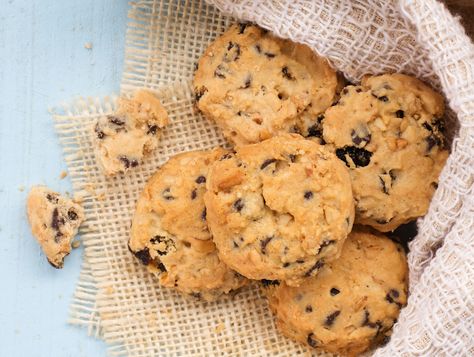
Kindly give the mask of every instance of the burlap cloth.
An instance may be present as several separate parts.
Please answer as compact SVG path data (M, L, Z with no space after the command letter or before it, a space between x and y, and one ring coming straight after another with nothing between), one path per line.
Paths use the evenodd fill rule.
M173 122L165 131L161 145L154 155L130 175L107 179L101 173L95 162L91 139L91 124L98 117L113 111L116 97L81 99L55 112L54 119L75 192L84 199L87 220L81 231L85 248L83 267L71 307L70 322L87 328L88 332L105 340L109 344L108 353L113 356L251 356L291 356L304 354L307 349L279 335L265 301L254 285L216 303L204 303L183 297L171 290L159 287L155 280L127 250L128 231L137 196L147 180L170 156L183 151L208 148L225 143L216 127L194 111L190 81L195 63L209 42L225 30L233 20L203 1L170 1L151 0L132 3L126 37L126 55L121 91L126 94L140 87L147 87L157 91ZM289 0L282 1L208 0L222 10L236 17L256 22L282 36L307 44L326 57L349 78L356 81L364 74L400 71L418 76L444 92L452 111L448 114L448 128L452 139L451 152L428 214L419 221L419 234L410 246L410 295L408 305L402 312L389 345L374 352L378 356L474 356L474 198L473 187L474 149L473 119L474 115L474 48L460 25L441 4L434 0L366 1L335 0L315 1Z

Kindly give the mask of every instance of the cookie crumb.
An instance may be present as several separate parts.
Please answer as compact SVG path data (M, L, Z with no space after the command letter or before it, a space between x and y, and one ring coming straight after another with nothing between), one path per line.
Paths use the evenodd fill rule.
M81 243L81 241L80 240L76 240L74 241L73 241L71 245L73 249L76 249L80 247Z
M84 48L88 50L92 50L93 46L94 45L90 42L86 42L84 45Z
M214 329L215 333L221 333L225 328L224 324L223 323L219 323Z
M25 186L24 185L20 185L18 188L19 191L22 192L25 190Z
M64 171L61 171L60 176L59 174L60 179L64 179L68 175L66 171L62 170Z
M105 293L108 295L110 295L114 293L115 291L115 289L110 285L105 288Z

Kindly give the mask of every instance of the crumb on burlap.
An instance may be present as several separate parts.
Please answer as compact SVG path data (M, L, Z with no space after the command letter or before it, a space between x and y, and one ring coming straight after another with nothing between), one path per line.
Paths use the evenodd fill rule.
M224 324L223 323L219 323L214 329L215 333L221 333L225 328Z

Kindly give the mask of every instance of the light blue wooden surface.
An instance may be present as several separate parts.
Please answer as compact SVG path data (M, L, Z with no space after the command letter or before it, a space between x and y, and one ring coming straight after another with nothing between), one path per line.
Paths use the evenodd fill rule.
M34 184L46 184L57 190L65 191L70 189L69 179L59 180L59 174L65 167L48 108L79 95L104 95L118 91L123 57L124 40L128 5L126 0L0 0L0 283L0 356L32 356L36 357L77 356L104 356L107 348L104 343L86 335L86 331L67 324L69 306L80 269L82 258L82 248L73 251L67 259L64 270L55 270L48 264L31 234L25 216L25 198L29 187ZM92 49L83 48L86 42L92 43ZM24 193L18 189L25 185Z

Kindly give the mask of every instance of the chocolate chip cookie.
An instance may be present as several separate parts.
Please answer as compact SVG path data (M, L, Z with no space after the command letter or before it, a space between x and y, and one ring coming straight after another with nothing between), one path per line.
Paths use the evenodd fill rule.
M317 276L308 280L298 288L288 286L284 283L269 285L264 289L268 295L270 307L276 316L277 326L284 335L314 348L340 355L354 356L388 339L392 326L396 322L400 309L407 303L407 287L408 271L405 254L402 248L384 236L378 236L360 231L353 231L345 242L339 259L329 262Z
M29 222L31 226L33 236L37 239L50 264L54 267L59 269L63 267L64 263L64 258L71 252L71 243L77 232L79 227L84 219L84 212L82 206L76 202L57 193L44 186L34 186L28 194L27 203L27 214Z
M332 153L323 146L295 134L283 134L256 144L238 147L236 153L223 155L210 169L205 197L209 225L221 259L232 268L250 279L283 280L290 285L299 285L307 278L316 274L326 262L338 256L343 242L353 226L354 207L349 174L343 163Z
M221 295L244 285L247 281L241 275L233 271L220 261L206 222L206 212L203 196L206 191L206 183L209 167L214 161L227 153L224 149L218 148L210 151L197 151L180 154L170 159L147 183L138 201L132 225L129 247L135 256L154 274L158 277L162 286L174 288L181 292L211 301L216 299Z
M327 110L322 121L324 140L333 147L337 156L350 169L356 206L356 223L369 225L383 232L392 231L400 225L426 213L432 196L437 186L438 177L449 153L444 148L445 143L443 118L444 110L443 98L422 82L409 76L398 74L389 74L372 77L365 77L360 86L349 86L343 89L339 103Z
M227 139L237 144L255 143L281 132L298 132L306 136L310 128L317 124L317 117L335 101L340 83L335 72L329 65L326 59L317 56L309 47L278 38L257 26L248 24L235 24L207 48L200 60L194 78L194 84L197 106L207 117L213 120L219 125Z
M145 156L149 155L157 146L162 129L169 123L167 112L153 93L145 90L139 90L130 98L123 97L119 99L118 108L115 114L99 118L93 127L96 157L105 174L109 176L126 172L140 164Z

